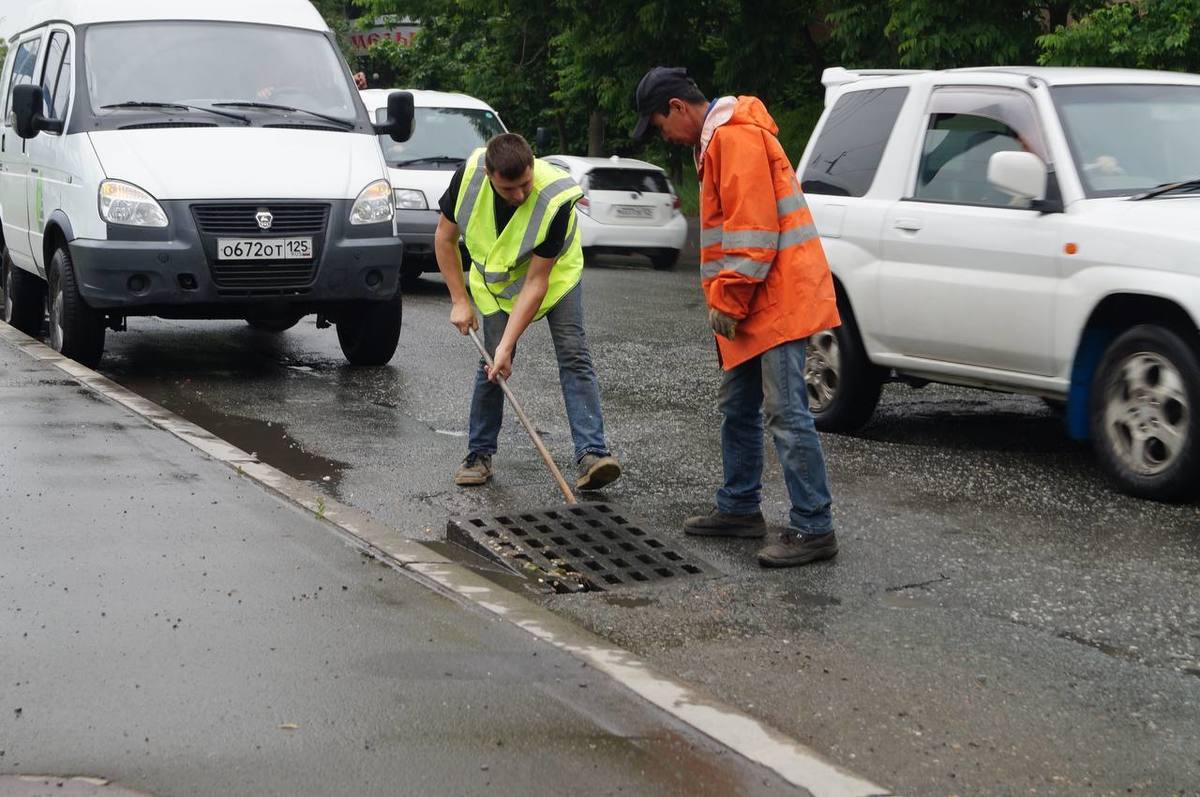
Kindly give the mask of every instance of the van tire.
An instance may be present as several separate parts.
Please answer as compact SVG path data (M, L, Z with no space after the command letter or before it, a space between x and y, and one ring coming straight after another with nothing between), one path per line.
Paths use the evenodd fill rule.
M0 252L0 285L4 293L3 320L27 335L38 336L41 332L45 314L46 287L44 282L37 277L14 265L6 246Z
M867 355L851 308L839 290L838 297L838 308L842 324L834 329L817 333L809 338L805 366L806 388L816 427L822 432L854 432L866 425L872 417L879 400L886 375L885 370L871 363ZM833 389L824 402L818 403L815 397L814 381ZM828 367L832 372L832 376L814 373Z
M402 296L398 293L391 301L365 303L342 315L336 322L337 335L344 355L351 364L357 366L383 366L390 361L397 348L402 324Z
M48 305L50 328L50 345L54 350L86 366L94 368L99 362L103 352L105 337L105 316L88 306L79 292L77 280L69 251L64 244L55 251L47 270L49 280Z
M1159 325L1145 324L1133 327L1116 338L1104 354L1094 374L1090 394L1089 411L1090 431L1097 458L1110 479L1125 493L1152 500L1167 501L1194 499L1200 486L1200 356L1200 342L1194 332L1183 334ZM1171 449L1170 440L1179 440L1176 450ZM1139 443L1137 434L1146 436Z

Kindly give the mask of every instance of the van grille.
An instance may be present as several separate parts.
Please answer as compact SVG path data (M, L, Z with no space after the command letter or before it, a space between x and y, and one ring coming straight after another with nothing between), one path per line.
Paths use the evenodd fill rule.
M193 205L192 210L200 231L212 235L263 236L294 235L319 235L324 234L329 214L329 206L325 204L251 204L223 205ZM270 211L273 217L271 229L267 230L260 229L256 220L256 214L263 208Z

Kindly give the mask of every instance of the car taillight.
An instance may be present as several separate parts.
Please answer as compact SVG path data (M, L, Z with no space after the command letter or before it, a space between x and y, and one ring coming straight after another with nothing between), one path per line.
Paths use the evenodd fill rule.
M590 201L586 195L577 200L576 206L580 211L590 216Z
M675 210L679 210L681 206L681 202L678 195L673 195L673 207Z

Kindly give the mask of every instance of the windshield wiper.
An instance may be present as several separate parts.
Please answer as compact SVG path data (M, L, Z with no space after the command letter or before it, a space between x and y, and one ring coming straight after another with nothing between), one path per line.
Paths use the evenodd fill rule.
M297 113L303 113L326 120L344 127L347 131L356 127L356 122L324 114L316 111L275 104L245 101L237 102L217 102L212 105L219 107L236 107L275 110Z
M208 107L190 105L179 103L136 101L125 101L125 102L103 105L100 109L130 109L149 108L158 109L191 110L206 112L220 116L234 119L249 125L251 120L244 115L218 110Z
M429 156L398 161L389 165L394 168L400 168L405 166L417 164L432 163L460 164L465 161L465 157L457 157L451 156L440 155L436 156Z
M1136 201L1152 198L1163 195L1167 193L1179 190L1191 190L1200 188L1200 178L1195 178L1171 183L1165 183L1143 193L1130 197L1131 200Z

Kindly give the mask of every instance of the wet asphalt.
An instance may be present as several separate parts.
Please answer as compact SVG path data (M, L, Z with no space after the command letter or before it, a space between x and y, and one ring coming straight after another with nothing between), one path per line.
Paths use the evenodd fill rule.
M468 604L451 599L356 550L329 525L135 415L0 340L0 778L0 795L128 794L127 788L154 795L636 795L805 794L664 714L581 661ZM119 788L104 788L71 776L111 779ZM17 780L16 775L51 775L49 779Z
M611 258L589 266L584 283L588 333L600 380L610 442L627 472L603 497L721 571L721 576L598 594L553 595L526 588L537 600L880 783L907 794L1200 794L1200 505L1161 505L1120 496L1104 482L1087 447L1067 440L1060 419L1037 399L946 387L888 386L873 424L855 436L822 436L829 464L841 550L838 560L799 570L766 572L754 563L755 542L685 540L678 524L687 513L707 508L721 473L715 393L720 378L692 257L672 272L655 272L634 258ZM128 332L111 334L101 372L296 476L307 479L415 539L441 540L450 512L485 513L558 503L559 496L515 418L507 417L492 486L457 490L449 478L464 453L469 389L476 358L470 344L449 326L447 294L439 279L428 276L406 296L401 346L388 368L361 371L344 365L333 330L316 330L312 317L280 336L255 332L240 323L130 319ZM563 466L570 466L571 447L549 337L537 324L521 343L512 384ZM768 453L764 510L775 523L786 518L786 497L773 455Z

